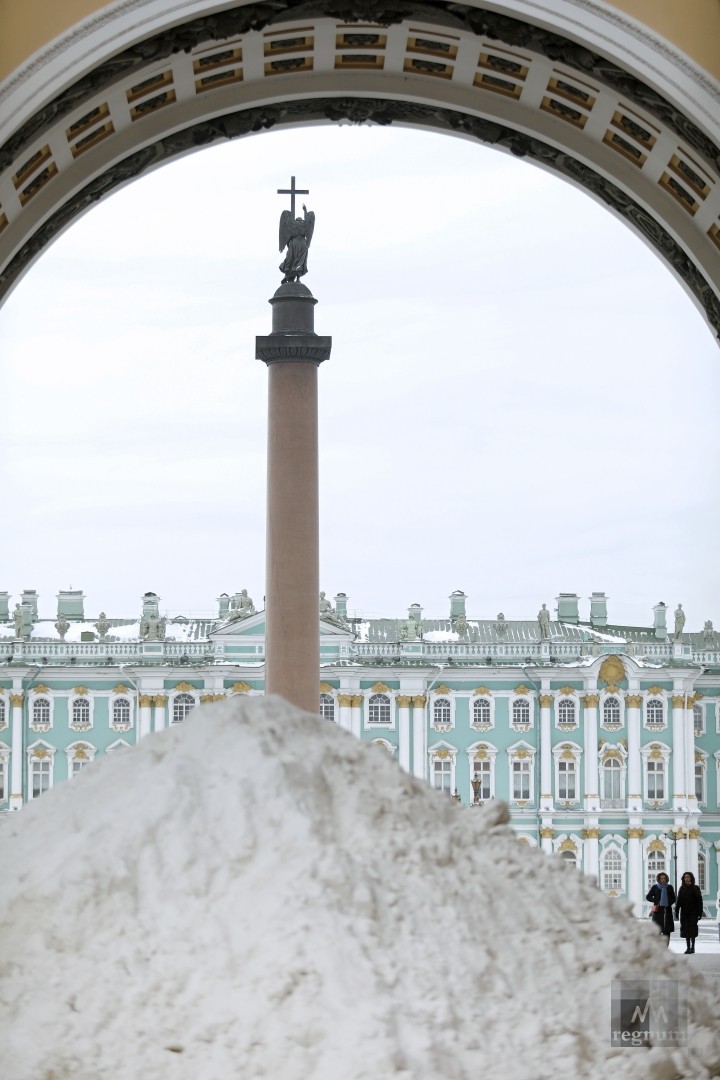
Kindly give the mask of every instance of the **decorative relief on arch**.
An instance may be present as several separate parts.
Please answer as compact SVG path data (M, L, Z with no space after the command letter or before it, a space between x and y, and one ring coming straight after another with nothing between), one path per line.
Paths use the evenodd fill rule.
M626 678L625 668L620 658L614 655L609 655L600 666L598 678L608 683L615 684L622 681Z
M370 688L373 693L386 693L391 692L391 688L383 682L378 681Z

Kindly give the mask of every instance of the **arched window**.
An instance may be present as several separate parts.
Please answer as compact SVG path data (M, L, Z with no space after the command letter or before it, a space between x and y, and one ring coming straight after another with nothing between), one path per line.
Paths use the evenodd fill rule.
M129 725L131 721L131 710L130 701L126 698L118 698L113 701L112 712L112 720L113 724L124 725Z
M573 850L565 850L560 853L561 859L567 867L577 868L577 852Z
M72 703L72 724L79 726L89 726L90 722L90 701L86 698L76 698Z
M185 693L181 693L174 698L173 705L172 723L174 724L183 722L188 714L195 706L195 699L191 694Z
M473 798L475 802L484 802L492 798L492 759L488 757L480 759L476 759L472 761L473 774L471 783L471 787L473 792Z
M695 793L698 803L703 804L706 802L705 786L705 759L701 757L695 760L694 775Z
M6 708L5 699L2 697L0 697L0 726L5 726L6 722Z
M512 711L512 725L529 726L530 722L530 705L528 699L520 699L513 702Z
M652 885L656 883L657 874L662 872L667 873L666 858L664 852L657 850L650 852L648 856L647 869L647 890L649 891Z
M473 705L473 723L487 725L491 724L491 712L489 699L480 697L474 700Z
M613 801L622 799L622 762L616 757L607 757L602 764L602 800Z
M561 726L576 726L576 705L574 700L567 698L562 698L558 704L558 724Z
M707 861L705 852L701 849L698 850L698 879L697 883L702 893L707 892Z
M330 694L325 692L320 694L320 716L324 719L333 722L335 719L335 705L333 696Z
M647 700L646 711L646 721L648 725L662 725L664 722L664 704L662 700L658 698L651 698Z
M433 764L432 784L436 789L444 791L448 794L452 794L452 760L450 757L440 758L435 757Z
M604 700L603 707L603 724L607 726L612 726L617 727L621 725L621 711L619 698L614 697L609 697Z
M576 762L574 758L561 758L557 764L558 769L557 784L557 797L559 801L568 801L573 802L577 799L576 768Z
M380 723L389 724L391 720L390 698L386 695L382 694L375 694L369 698L368 719L368 723Z
M434 724L451 724L451 708L450 701L446 698L438 698L434 701L433 710L433 720Z
M615 847L610 847L604 852L602 863L602 887L604 891L621 893L624 892L623 871L623 861L620 853Z
M46 698L36 698L33 702L32 718L33 723L42 724L50 724L50 701Z
M704 734L704 718L702 706L696 703L693 708L693 712L694 732L696 736Z

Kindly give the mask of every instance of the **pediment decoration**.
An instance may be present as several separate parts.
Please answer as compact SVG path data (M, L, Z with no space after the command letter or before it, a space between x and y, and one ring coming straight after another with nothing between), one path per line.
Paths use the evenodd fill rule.
M655 685L654 686L647 688L646 691L649 695L661 695L665 692L662 687Z
M86 686L77 686L73 688L73 693L80 696L85 696L90 692Z
M46 694L50 693L49 688L43 684L39 684L31 689L34 694Z
M473 691L473 695L478 695L487 696L491 695L491 691L488 687L484 686L477 686Z
M573 840L568 837L562 841L558 848L559 851L569 851L577 853L577 847Z
M176 685L175 690L177 691L184 692L195 691L197 688L192 684L186 681L183 681Z
M111 692L115 694L124 694L129 693L129 688L120 682L119 684L112 688Z
M246 682L242 681L234 684L230 687L230 693L246 693L250 692L253 688Z
M328 682L321 682L319 687L320 693L332 693L334 689Z
M375 693L385 693L390 692L390 687L383 682L377 681L370 689Z
M648 852L657 851L665 852L665 846L663 842L659 839L655 839L648 844Z
M571 696L577 694L578 692L576 689L569 686L564 686L557 692L561 695L566 696Z
M441 684L435 688L434 693L437 695L446 695L451 693L450 689L446 684Z
M520 685L513 689L513 694L518 695L527 695L531 693L531 689L524 684L520 684Z
M614 684L624 680L626 677L625 669L622 660L616 655L609 655L603 662L600 667L598 677L605 682Z

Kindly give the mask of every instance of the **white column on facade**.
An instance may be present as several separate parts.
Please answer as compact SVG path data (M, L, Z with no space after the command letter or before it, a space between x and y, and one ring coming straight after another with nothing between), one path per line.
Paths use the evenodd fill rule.
M694 710L695 698L694 694L690 694L686 697L685 706L684 726L685 732L685 771L686 781L684 789L687 795L687 804L690 812L698 813L698 804L695 791L695 744L694 721Z
M357 738L361 738L362 728L362 713L364 698L362 694L357 694L352 696L351 701L351 731Z
M10 699L12 712L11 719L12 726L11 733L11 748L9 809L12 811L21 810L23 802L23 757L22 753L23 719L23 708L24 694L20 692L11 692Z
M165 728L167 721L167 706L168 696L163 694L153 696L154 708L154 730L159 731Z
M140 693L138 700L138 729L139 737L142 738L151 733L151 712L153 701L153 696L145 693Z
M412 772L415 777L427 779L427 732L426 709L426 697L422 695L417 695L412 698L413 711L412 716L413 750L412 763Z
M593 876L597 880L599 877L599 843L600 829L597 827L584 828L582 835L584 840L584 857L583 864L584 872L589 876Z
M672 697L672 786L673 806L674 810L684 810L687 806L687 798L688 792L686 780L685 759L685 734L684 730L685 700L684 695L675 693Z
M553 799L552 774L553 770L551 724L551 709L553 702L552 694L540 694L540 784L541 788L540 797L540 812L552 812L553 806ZM553 850L551 844L547 850Z
M642 762L640 750L641 744L641 713L642 699L640 694L631 692L625 699L627 734L628 741L627 750L627 803L629 812L642 812Z
M676 858L676 863L675 872L679 886L682 874L688 869L689 859L689 846L687 836L687 831L683 826L678 826L673 831L676 837L676 844L674 845Z
M597 754L598 740L598 710L599 696L596 692L586 694L583 698L583 717L585 760L585 778L584 807L586 811L598 812L600 808L599 799L599 767Z
M338 697L339 717L338 722L340 727L344 730L350 732L352 728L351 717L351 713L352 695L348 694L340 693Z
M697 828L689 828L686 845L687 849L687 860L681 873L688 871L692 872L697 883L698 875L698 841L701 831Z
M627 829L628 843L627 888L628 896L633 906L635 916L641 915L646 891L643 887L642 870L642 845L643 829L639 827L633 827Z
M407 772L411 772L410 743L410 713L411 697L407 695L401 695L397 697L398 715L398 760L401 768Z

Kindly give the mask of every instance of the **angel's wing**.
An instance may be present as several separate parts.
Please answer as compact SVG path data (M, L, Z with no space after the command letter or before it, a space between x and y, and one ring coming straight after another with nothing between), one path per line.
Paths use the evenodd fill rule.
M279 228L279 251L282 252L287 245L293 234L294 226L294 221L293 216L289 210L285 210L281 212Z
M315 221L315 213L311 211L306 213L305 228L305 235L307 244L309 248L313 236Z

